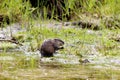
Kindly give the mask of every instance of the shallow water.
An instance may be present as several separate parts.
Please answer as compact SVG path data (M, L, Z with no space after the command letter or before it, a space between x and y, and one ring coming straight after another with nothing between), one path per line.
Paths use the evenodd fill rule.
M5 80L3 79L10 80L118 80L120 79L119 74L120 76L120 71L119 67L120 67L119 65L114 65L111 57L111 59L110 59L112 63L111 64L106 62L107 63L103 63L103 61L99 61L99 58L98 61L100 62L97 62L97 59L89 62L87 63L83 63L79 62L79 57L75 55L71 54L56 54L54 57L50 58L44 58L40 59L40 55L38 55L38 52L28 52L27 54L20 52L7 52L5 53L1 52L0 55L0 80ZM92 58L88 58L89 61ZM109 59L108 60L109 62Z
M68 53L64 54L55 54L54 57L50 58L42 58L41 60L40 56L39 51L33 52L28 52L29 44L25 43L26 46L18 47L16 48L18 49L13 49L14 47L13 48L6 51L4 51L0 50L0 80L119 80L120 78L120 61L119 56L113 57L109 57L101 55L96 49L96 44L91 44L85 43L85 48L83 49L87 49L88 53L84 54L82 58L78 55ZM10 37L10 32L7 32L8 29L3 29L3 31L0 31L0 37L4 38L9 37ZM16 25L10 25L12 26L13 34L17 34L15 33L24 29L18 28L19 24L14 24ZM93 34L93 32L89 31L88 34ZM8 36L5 36L4 33L8 34ZM100 34L99 34L100 36L102 35ZM20 52L21 51L23 52Z

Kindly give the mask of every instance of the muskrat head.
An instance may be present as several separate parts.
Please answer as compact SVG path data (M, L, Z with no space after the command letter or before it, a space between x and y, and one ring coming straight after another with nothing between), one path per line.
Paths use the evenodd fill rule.
M60 49L64 49L64 41L63 41L60 39L54 39L54 46L56 50Z

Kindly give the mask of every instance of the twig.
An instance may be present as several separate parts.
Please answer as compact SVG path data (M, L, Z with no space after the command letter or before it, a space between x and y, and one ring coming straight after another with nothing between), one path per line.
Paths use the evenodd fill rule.
M21 46L24 46L22 44L17 41L8 39L0 39L0 42L3 42L1 41L5 42L9 42L17 44Z

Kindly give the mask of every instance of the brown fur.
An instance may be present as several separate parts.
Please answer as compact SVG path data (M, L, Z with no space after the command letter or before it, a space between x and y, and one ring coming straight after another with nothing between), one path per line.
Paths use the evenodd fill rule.
M54 52L60 49L63 49L64 42L62 40L58 39L47 39L49 40L45 40L41 46L40 48L40 52L42 57L52 57L53 55L53 53L56 53Z

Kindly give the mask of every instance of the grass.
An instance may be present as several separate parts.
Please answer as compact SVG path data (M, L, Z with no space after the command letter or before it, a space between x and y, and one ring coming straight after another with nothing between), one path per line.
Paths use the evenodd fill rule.
M28 16L30 16L31 11L29 11L30 9L30 4L28 2L24 2L21 0L15 1L17 0L1 0L0 7L0 11L1 13L0 14L3 15L7 15L9 17L10 21L10 23L17 22L21 22L22 20L22 24L24 21L28 21Z
M107 80L112 79L119 79L119 73L120 75L119 71L115 70L114 71L110 69L101 69L103 70L93 69L92 70L88 67L90 66L83 66L77 65L75 66L71 66L70 68L70 66L66 68L60 68L62 67L57 68L51 67L45 68L47 69L43 68L46 66L41 66L41 68L33 69L18 69L14 71L13 70L11 71L4 72L6 71L1 72L1 76L5 76L2 78L1 77L2 80L6 79L7 80L11 80L9 79L13 80L26 79L32 80L33 79L37 80L38 79L45 80L49 80L53 79L62 80L60 79L65 80L71 80L78 79L83 80L88 79L93 80L91 79L99 80L103 79Z
M18 47L17 45L9 43L10 42L5 43L7 42L1 42L0 45L0 49L6 51L7 50L14 49Z
M119 35L119 29L117 30L107 30L109 29L105 30L95 31L85 29L73 28L64 28L64 26L60 29L55 28L55 26L54 26L51 28L50 28L43 26L37 27L39 26L34 26L29 29L29 31L25 32L18 33L18 35L19 37L19 34L24 33L22 40L20 39L21 42L24 41L25 41L25 44L29 42L30 46L29 44L30 50L35 51L36 51L45 39L54 38L59 38L66 42L64 43L66 44L65 47L66 47L64 53L67 53L81 54L81 53L89 51L89 48L86 46L95 45L97 50L101 53L105 55L119 55L117 54L119 51L119 44L116 40L111 37L113 37L117 36L118 33ZM67 51L68 49L68 52ZM81 51L82 50L84 51Z
M20 35L21 37L21 33L24 33L23 37L24 44L30 43L30 46L28 46L31 52L32 51L36 51L38 47L42 43L44 39L53 38L59 38L65 41L65 49L59 52L62 54L74 54L80 56L81 59L83 55L90 54L92 53L90 52L94 52L91 47L91 45L93 45L97 47L94 49L98 50L99 53L105 56L119 56L119 43L113 40L111 40L111 37L113 37L119 34L119 30L104 30L96 31L84 29L74 28L64 28L64 26L60 29L54 28L50 28L43 26L37 27L39 26L34 26L29 29L30 30L26 32L26 31L18 33L18 37ZM85 77L89 77L89 79L93 79L93 78L98 80L101 79L111 79L115 77L116 79L120 77L118 77L119 72L112 70L110 71L112 72L107 72L107 70L106 68L106 72L102 71L98 71L94 72L95 71L89 71L92 69L88 69L84 74L84 70L86 70L86 66L84 66L85 68L82 73L80 68L81 66L80 64L79 66L80 72L76 72L83 75L80 77L79 78L75 72L72 73L70 70L72 69L68 67L74 66L76 65L71 65L67 67L68 68L64 67L65 65L60 69L56 69L58 70L54 72L54 78L51 70L55 70L53 69L49 69L49 67L44 68L45 70L44 76L43 73L44 72L41 67L39 69L39 57L33 57L38 55L33 54L32 56L27 56L23 53L19 52L1 52L0 54L1 54L0 56L4 58L9 58L13 60L0 60L1 66L2 66L1 70L1 79L20 79L27 78L29 75L29 79L51 79L51 77L56 79L58 79L55 77L60 77L63 75L66 77L62 78L66 80L66 79L71 78L69 79L77 78L77 76L80 80L80 78L84 80ZM76 75L70 77L71 74L74 74ZM2 76L5 74L7 74L6 76ZM11 48L8 46L7 46L8 48L5 49ZM64 70L64 68L68 69L66 70ZM65 73L59 73L61 72L61 71ZM55 73L56 73L58 74L55 75ZM42 75L39 77L37 76ZM9 43L8 45L10 45ZM3 46L5 46L4 44ZM47 71L48 69L48 73ZM47 77L46 75L47 73ZM61 74L61 76L59 75ZM106 76L107 74L107 78ZM112 74L112 78L111 76ZM17 34L16 35L17 37ZM112 34L114 35L111 35ZM29 73L31 74L28 74ZM96 74L93 74L94 73ZM31 76L32 75L34 76ZM13 76L15 77L12 77Z
M42 24L54 23L52 19L48 20L47 17L46 19L47 15L45 12L43 20L38 12L38 16L36 20L32 17L34 11L38 8L31 8L31 5L27 2L22 2L22 0L0 0L0 14L3 14L9 16L10 20L11 23L18 22L22 24L22 27L27 29L27 31L19 32L18 33L14 35L19 41L25 45L28 45L28 52L35 51L36 51L45 39L52 38L59 38L65 41L65 49L58 52L64 55L65 54L74 54L80 57L80 60L84 55L95 54L96 51L100 54L104 56L113 57L119 57L120 49L120 44L119 42L120 30L118 26L116 29L110 29L103 24L104 29L96 31L87 29L81 29L77 27L75 28L71 28L63 26L59 28L55 26L49 27L45 25L36 26L36 22ZM84 65L69 65L66 69L66 65L62 64L59 64L63 66L64 67L56 67L40 66L39 59L38 55L34 54L30 56L25 54L25 53L13 51L9 52L8 49L14 49L19 47L10 43L0 43L0 47L3 51L0 52L0 80L11 80L16 79L14 80L28 79L32 80L33 79L39 79L48 80L55 79L72 80L81 79L85 80L88 79L93 80L91 79L99 80L104 79L108 80L113 79L120 79L119 74L119 68L118 71L115 69L107 69L101 68L103 69L93 70L90 66ZM118 24L120 19L119 15L120 11L119 4L120 6L120 2L119 0L113 1L115 0L104 0L96 2L96 0L85 0L87 1L78 0L79 5L78 3L76 6L76 0L69 0L68 4L65 5L66 14L62 14L64 15L69 14L70 16L68 9L69 8L76 14L72 14L73 20L75 16L76 17L78 18L75 20L79 20L82 18L78 17L81 14L85 14L86 18L90 16L95 17L107 22L109 23L107 24L112 24L112 27L116 27L116 24ZM106 21L106 17L111 17L107 19L112 19L112 21ZM44 10L46 13L48 8L44 7ZM54 11L52 14L53 18L54 16ZM96 17L92 15L97 14ZM24 24L28 24L29 25L25 26L24 25ZM96 47L91 47L91 46L95 46Z

